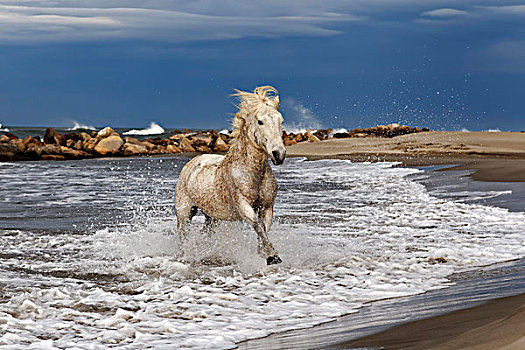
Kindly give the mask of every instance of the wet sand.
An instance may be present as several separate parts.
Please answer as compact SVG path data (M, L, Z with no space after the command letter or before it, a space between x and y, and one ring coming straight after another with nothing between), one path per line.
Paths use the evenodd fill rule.
M355 161L396 161L401 162L403 166L416 166L454 164L458 166L454 169L468 169L473 170L472 178L481 181L504 182L520 182L525 181L525 133L511 132L425 132L400 136L392 138L360 138L332 139L321 142L296 144L287 148L287 155L293 157L306 157L310 159L333 158L349 159Z
M377 347L384 349L405 349L409 350L426 349L525 349L525 293L516 296L494 299L481 305L467 309L455 311L439 316L403 324L372 335L361 338L353 341L345 342L333 347L337 349L366 348Z
M337 158L358 161L399 161L403 166L453 165L443 170L471 170L470 176L476 181L501 182L525 182L525 133L507 132L430 132L400 136L390 139L376 138L333 139L314 143L302 143L287 148L287 156L306 157L310 159ZM395 326L377 333L335 345L331 342L330 348L433 349L525 349L525 293L514 296L493 299L481 305Z

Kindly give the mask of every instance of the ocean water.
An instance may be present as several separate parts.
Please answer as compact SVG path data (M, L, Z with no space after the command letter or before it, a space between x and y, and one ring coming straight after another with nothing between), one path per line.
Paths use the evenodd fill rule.
M236 343L281 331L310 327L359 310L364 304L382 299L407 296L450 286L452 273L525 256L525 213L435 196L412 178L422 170L393 167L394 163L352 163L341 160L306 161L299 159L288 159L274 170L279 183L279 190L270 238L283 260L281 265L269 266L256 253L256 236L251 228L241 223L223 223L216 232L209 235L201 232L202 216L195 217L188 243L181 244L174 229L173 198L177 177L188 157L105 159L59 162L0 163L0 348L47 348L104 349L109 347L131 349L175 347L220 349L235 348ZM477 191L476 198L485 195Z

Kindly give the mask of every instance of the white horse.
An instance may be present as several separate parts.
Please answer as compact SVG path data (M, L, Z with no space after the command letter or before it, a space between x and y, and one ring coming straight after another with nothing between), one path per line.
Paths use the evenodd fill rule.
M272 223L274 203L277 191L276 179L268 162L269 157L275 165L283 164L285 156L285 148L282 138L282 126L283 118L279 110L279 99L276 89L270 86L263 86L255 89L253 93L236 90L235 96L239 99L238 111L233 120L233 134L235 141L225 156L205 154L197 156L185 165L181 172L176 186L175 201L175 208L177 219L177 229L182 238L191 219L199 208L206 216L206 228L214 225L218 220L237 221L245 221L253 227L258 236L258 253L266 259L267 264L277 264L282 261L267 236Z

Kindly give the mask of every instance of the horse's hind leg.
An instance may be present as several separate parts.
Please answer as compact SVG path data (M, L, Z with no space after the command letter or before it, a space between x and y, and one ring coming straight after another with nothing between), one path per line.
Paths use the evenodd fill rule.
M216 219L211 217L204 213L205 217L205 223L201 231L202 232L208 234L210 234L214 232L217 227L219 223L219 220Z
M198 209L196 206L186 205L176 207L177 225L177 231L181 240L186 238L187 229L190 223L192 218L196 215Z

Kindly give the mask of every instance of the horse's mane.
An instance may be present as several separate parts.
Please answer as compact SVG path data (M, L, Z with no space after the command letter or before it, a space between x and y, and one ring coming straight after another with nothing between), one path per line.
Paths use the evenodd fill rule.
M236 89L234 94L231 95L238 97L239 103L237 106L238 110L233 119L233 130L232 135L235 139L239 138L242 129L247 121L247 117L254 114L261 104L269 103L279 110L279 105L278 92L273 86L262 86L255 88L254 93L242 91Z

